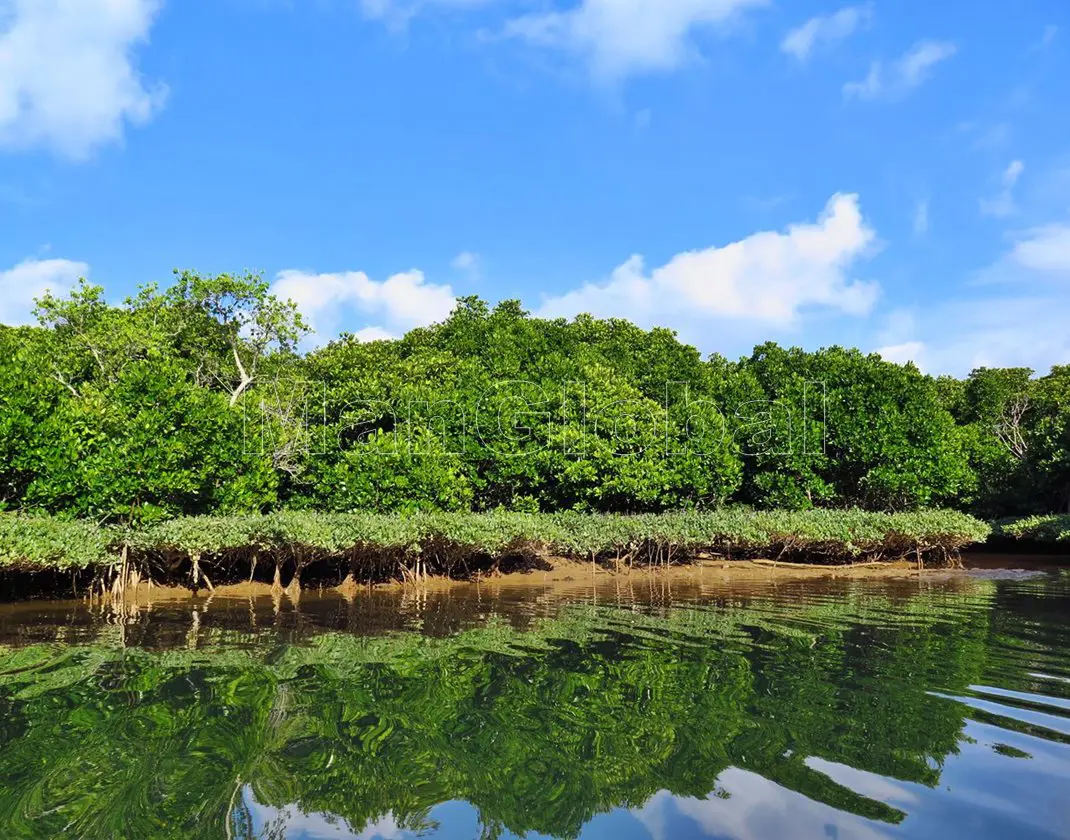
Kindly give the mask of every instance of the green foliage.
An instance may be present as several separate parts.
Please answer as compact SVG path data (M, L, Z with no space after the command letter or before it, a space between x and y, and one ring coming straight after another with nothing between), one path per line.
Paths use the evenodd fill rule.
M1028 415L1033 387L1032 371L1028 369L994 369L982 368L972 372L962 385L961 396L952 409L957 421L961 424L975 480L972 496L974 509L984 515L994 517L1029 510L1033 479L1030 466L1028 433Z
M114 562L113 544L117 535L110 530L88 523L18 515L0 515L0 568L13 567L28 570L53 570L82 569L107 566Z
M346 450L340 458L313 461L304 479L309 488L306 496L297 500L297 505L329 511L376 511L461 510L470 507L472 494L460 457L444 450L441 440L426 430L417 428L403 437L397 432L375 431Z
M153 522L115 532L76 525L98 535L92 545L113 545L110 557L93 550L89 563L69 560L58 554L55 566L116 565L121 545L130 547L133 558L151 566L153 558L186 559L226 567L256 554L280 564L294 562L297 574L310 561L328 561L340 569L367 575L376 571L398 575L419 557L427 570L450 573L486 558L561 556L585 561L665 563L687 560L704 551L730 557L801 558L826 562L846 562L860 558L885 559L914 558L918 552L944 556L988 537L989 526L964 514L948 511L889 514L848 511L763 512L731 508L716 511L622 516L578 513L530 514L502 511L479 514L430 512L408 515L364 513L334 514L290 511L266 516L186 517ZM47 565L55 544L71 523L0 514L10 531L0 531L0 554L8 565L34 567ZM36 533L42 534L40 546L34 543ZM54 521L56 533L47 529Z
M889 512L952 506L987 518L1070 510L1070 367L1037 379L1026 369L977 370L966 381L925 376L914 367L835 347L812 352L766 344L736 363L715 355L706 361L669 331L582 315L571 321L533 318L514 300L491 306L475 297L461 298L449 319L392 341L361 342L349 335L302 356L297 350L308 329L293 303L277 300L261 276L178 272L169 289L149 285L117 306L107 301L101 288L83 282L65 299L47 294L38 303L39 328L0 329L0 508L128 521L186 515L264 512L288 508L341 512L490 511L640 513L713 510L736 502L766 509L853 508Z
M40 331L27 328L13 329L0 326L0 510L18 506L25 500L27 489L38 472L41 453L50 443L42 433L43 426L62 400L62 387L54 380L40 374L47 358L43 350Z
M994 533L998 536L1039 543L1056 544L1066 544L1070 549L1070 515L1050 515L1048 516L1035 516L1004 520L995 524Z
M745 383L735 386L735 412L754 458L747 461L746 497L757 505L802 508L825 504L857 505L872 509L900 510L954 503L971 479L960 433L950 413L942 406L936 384L911 365L900 366L856 351L836 348L809 353L768 344L757 348L752 356L728 372Z
M269 283L257 274L203 276L191 271L175 271L176 281L158 302L177 331L176 344L198 363L198 376L222 384L230 395L233 406L248 388L257 382L264 366L272 363L274 353L285 359L295 351L298 341L309 331L294 303L280 301L269 293Z
M1036 382L1029 426L1026 433L1030 450L1030 460L1039 483L1043 501L1039 509L1070 514L1070 364L1053 368L1050 374Z
M125 519L157 518L185 513L231 510L259 510L275 502L276 475L268 466L244 453L240 415L228 409L224 395L194 386L183 377L176 363L144 360L127 365L114 382L85 384L80 399L63 401L42 425L38 473L26 490L25 501L31 507L96 518Z
M443 508L466 503L477 509L588 510L619 512L714 506L728 499L738 486L741 468L735 445L724 435L720 412L711 402L700 405L709 378L696 353L662 329L646 332L626 322L579 318L574 322L532 320L513 300L490 309L481 300L462 299L453 315L441 325L413 332L397 343L364 345L347 338L309 355L305 371L315 381L325 383L324 429L313 433L332 445L310 459L309 491L319 508L351 510L356 502L373 509L383 504L366 493L354 500L348 481L321 482L318 477L353 471L358 458L362 473L404 470L414 488L440 488L447 476L427 475L435 455L457 479L446 481ZM383 467L369 464L369 441L387 458L401 451L407 456ZM394 509L423 505L421 489L408 500L390 500ZM376 435L387 436L389 449L374 439Z

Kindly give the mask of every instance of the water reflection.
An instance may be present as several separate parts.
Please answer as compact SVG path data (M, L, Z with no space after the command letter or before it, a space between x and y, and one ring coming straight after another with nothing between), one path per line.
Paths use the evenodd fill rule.
M459 589L280 599L221 599L156 603L115 615L80 604L23 605L0 610L0 821L5 837L589 837L594 838L1061 837L1070 821L1064 790L1070 771L1070 575L1052 573L863 583L844 580L738 584L704 581L486 590Z

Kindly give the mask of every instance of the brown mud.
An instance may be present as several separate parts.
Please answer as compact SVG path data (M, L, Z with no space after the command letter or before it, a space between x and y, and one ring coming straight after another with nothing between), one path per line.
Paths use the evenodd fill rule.
M186 586L158 585L143 581L123 592L125 601L136 603L206 599L286 598L291 601L299 600L303 592L334 593L348 599L363 593L416 590L423 592L463 591L477 587L487 591L523 588L546 589L566 591L579 587L618 583L648 585L766 582L780 580L898 580L947 576L949 569L920 569L910 562L864 563L849 565L811 565L760 560L732 561L705 559L663 567L649 566L617 569L598 564L584 563L564 558L547 558L538 568L505 572L478 573L467 579L455 579L443 576L426 576L418 580L360 581L349 575L338 585L300 583L293 578L285 588L278 582L247 581L194 590Z
M6 570L0 574L0 603L45 599L87 599L91 601L146 603L150 601L175 601L210 598L263 598L298 600L307 592L333 592L349 599L369 590L401 590L410 587L431 591L476 585L484 587L569 587L575 584L619 580L632 583L717 581L721 583L802 579L907 579L946 574L963 566L962 558L952 557L935 569L922 561L861 562L847 565L755 559L734 559L702 555L676 558L668 565L627 565L614 561L584 562L561 557L524 556L490 559L454 577L427 571L401 575L341 569L330 562L311 563L298 570L265 563L250 565L200 562L161 579L125 566L100 570L31 572ZM966 554L966 564L975 567L1047 568L1070 562L1069 558L976 553Z

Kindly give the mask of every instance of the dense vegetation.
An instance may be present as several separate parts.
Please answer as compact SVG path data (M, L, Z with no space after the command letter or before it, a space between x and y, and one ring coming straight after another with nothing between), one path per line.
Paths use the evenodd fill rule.
M449 320L393 341L363 343L348 335L306 355L297 351L307 330L294 306L274 299L256 276L179 274L170 289L146 288L120 305L109 304L100 288L84 284L67 298L45 297L38 304L39 328L0 328L0 507L111 521L146 521L180 515L262 513L291 507L331 511L473 510L639 512L717 507L729 501L765 508L858 507L881 512L952 506L989 517L1070 511L1070 365L1035 379L1029 370L978 370L965 380L926 377L916 369L837 347L811 352L765 344L735 363L717 355L705 360L666 329L645 331L619 320L539 320L510 300L491 308L476 298L461 299Z
M158 582L180 580L195 586L255 577L287 584L311 568L318 579L339 582L349 573L357 580L421 577L428 574L467 576L506 565L529 568L551 555L619 567L667 565L705 553L727 558L807 559L835 563L905 559L948 561L965 545L985 540L990 528L969 515L948 511L885 514L859 511L758 512L731 508L719 510L625 516L580 513L530 514L501 511L487 513L347 514L288 512L260 516L186 517L133 525L98 526L55 519L0 514L0 570L35 571L106 571L109 583L122 568Z
M997 537L1027 542L1063 546L1070 550L1070 515L1051 515L1014 518L1000 521L993 530Z

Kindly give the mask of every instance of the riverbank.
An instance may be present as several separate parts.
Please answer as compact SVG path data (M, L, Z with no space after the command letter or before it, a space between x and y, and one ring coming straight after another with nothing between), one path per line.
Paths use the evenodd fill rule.
M984 541L991 531L985 523L958 512L939 511L893 514L846 511L765 512L733 508L714 511L621 516L588 514L450 513L395 515L290 512L261 516L180 518L137 527L113 526L18 515L0 515L0 567L6 596L37 589L114 596L143 582L211 590L221 585L262 582L276 589L427 580L431 578L463 579L554 569L551 559L619 572L693 565L696 561L729 563L747 561L774 565L827 566L908 562L915 566L955 564L962 548Z
M258 580L215 585L210 589L140 580L125 589L123 599L129 606L147 606L171 603L243 601L265 599L298 603L310 596L334 596L350 599L397 592L420 597L450 593L463 594L478 591L495 598L505 592L535 591L561 596L573 592L626 588L752 585L773 582L828 580L847 581L929 579L939 579L951 574L965 574L960 568L919 568L909 561L860 563L847 565L785 564L772 561L702 559L661 567L646 566L621 569L550 556L536 569L481 573L462 579L434 575L421 580L360 581L350 576L335 586L323 581L282 587Z

